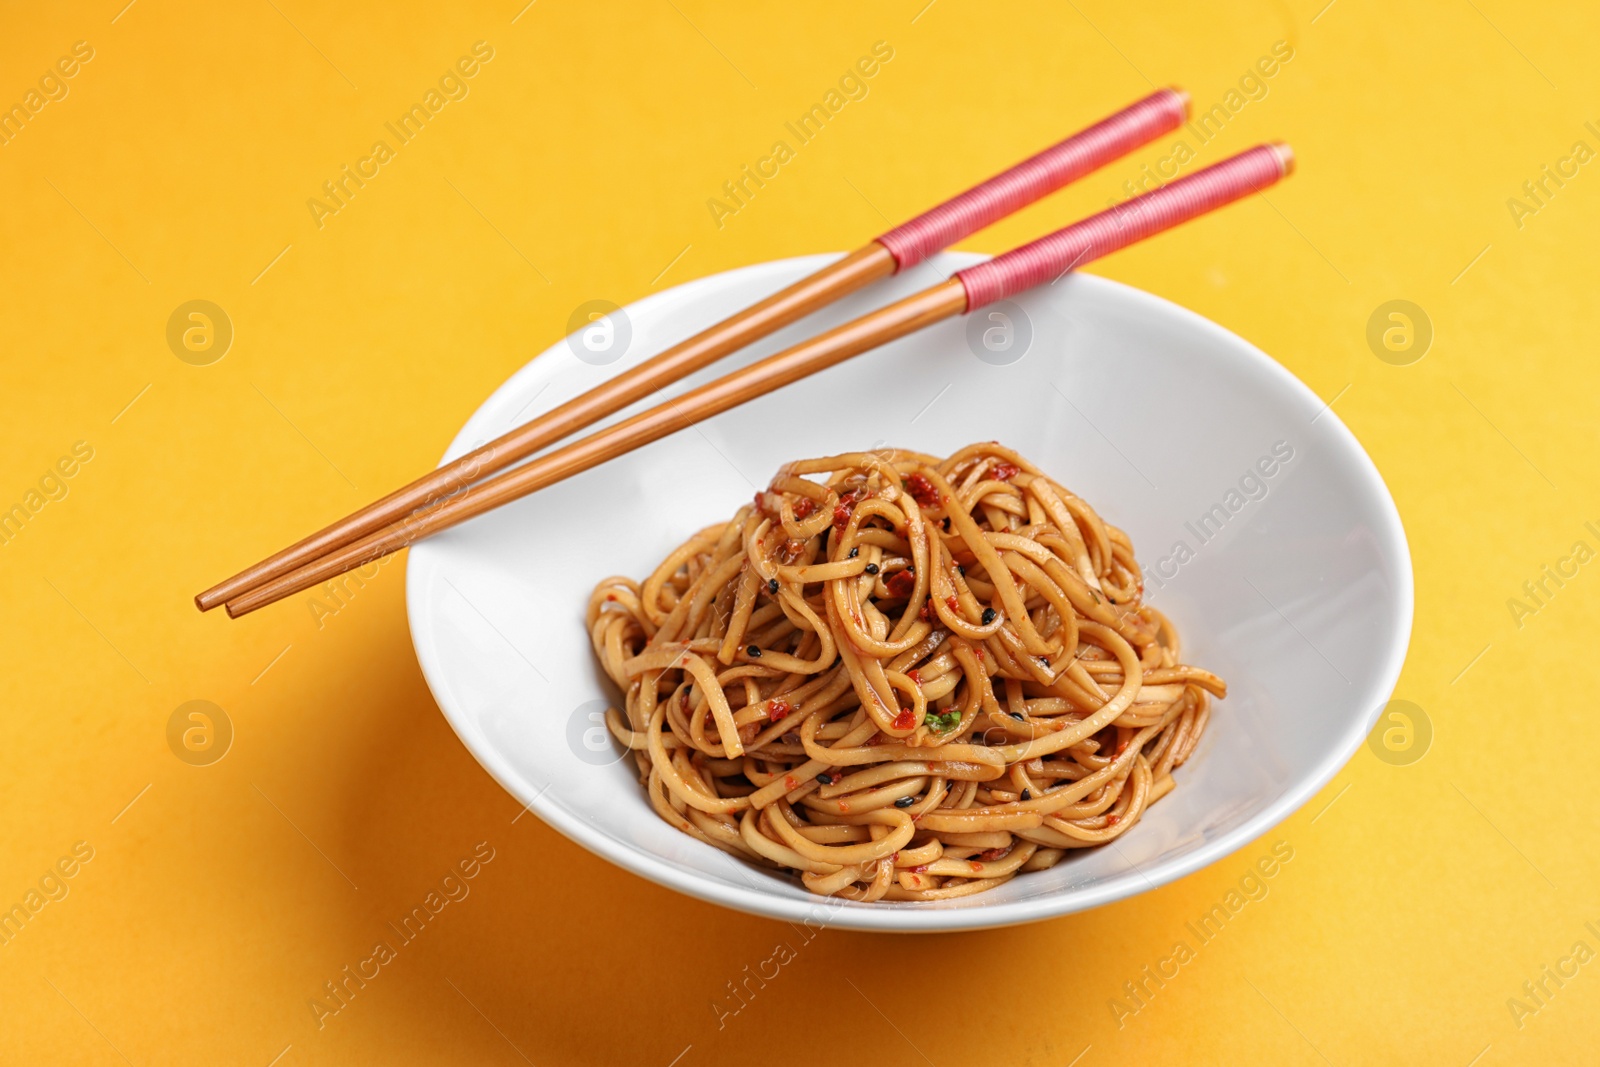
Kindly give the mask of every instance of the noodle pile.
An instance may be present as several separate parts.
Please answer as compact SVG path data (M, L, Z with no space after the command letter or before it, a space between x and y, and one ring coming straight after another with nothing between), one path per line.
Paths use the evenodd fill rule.
M1014 451L986 442L968 446L946 459L902 451L852 453L791 463L728 522L703 529L668 556L642 584L622 576L604 579L589 598L587 624L600 664L625 695L625 711L608 710L607 725L632 754L654 810L676 828L738 857L797 872L810 891L862 901L944 899L977 893L1121 835L1175 785L1171 773L1194 749L1224 681L1181 660L1177 635L1164 616L1142 603L1143 581L1128 537Z

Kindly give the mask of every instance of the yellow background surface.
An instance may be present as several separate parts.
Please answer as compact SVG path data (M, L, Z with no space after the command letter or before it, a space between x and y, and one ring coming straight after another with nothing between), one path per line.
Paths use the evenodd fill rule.
M959 0L810 5L672 1L404 4L378 14L295 0L211 3L7 5L0 40L0 103L20 102L80 40L93 54L0 150L4 359L0 374L0 506L42 504L0 550L4 722L0 907L61 887L0 948L0 1058L15 1063L629 1063L1101 1064L1123 1062L1547 1064L1593 1062L1600 964L1571 958L1575 941L1599 950L1597 716L1585 684L1600 596L1591 564L1518 619L1506 604L1581 539L1597 548L1595 293L1600 164L1587 162L1532 201L1522 187L1600 136L1593 7L1490 0L1174 3L1137 11L1104 0L1000 6ZM329 615L304 596L237 622L193 610L194 592L431 466L464 419L502 379L560 337L580 303L633 300L695 277L771 258L847 248L1163 83L1181 84L1208 110L1282 40L1294 55L1244 97L1199 163L1277 136L1293 142L1302 166L1284 186L1092 268L1196 310L1262 346L1335 406L1387 478L1410 536L1417 578L1416 630L1398 692L1432 724L1424 754L1361 751L1313 803L1259 842L1182 882L1089 913L997 932L905 938L827 931L803 942L790 927L701 904L616 870L537 822L480 769L437 712L409 646L398 565ZM705 204L881 40L894 58L754 199L718 225ZM334 215L306 207L480 40L494 50L467 87ZM334 1015L307 1006L483 842L494 857L426 930ZM1103 206L1169 148L1165 140L969 241L995 252ZM1257 900L1137 1003L1126 993L1278 841L1294 851ZM224 359L196 367L168 348L168 316L193 298L221 306L236 334ZM1435 335L1424 359L1397 367L1368 347L1368 317L1394 298L1422 307ZM175 758L168 720L187 700L213 701L233 725L226 758L202 767ZM783 942L795 957L736 1014L728 987Z

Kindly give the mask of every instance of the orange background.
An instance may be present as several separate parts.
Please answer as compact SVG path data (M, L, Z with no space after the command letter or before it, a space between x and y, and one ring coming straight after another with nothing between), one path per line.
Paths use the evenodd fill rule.
M701 0L402 5L363 13L293 0L233 5L115 0L8 8L0 41L0 103L20 102L79 40L94 52L0 148L5 342L0 381L0 507L40 505L0 549L5 727L0 907L54 894L0 948L0 1059L29 1063L635 1063L665 1067L856 1056L880 1064L1165 1062L1543 1064L1592 1061L1600 966L1587 962L1535 1004L1522 989L1600 927L1592 758L1600 733L1579 667L1591 661L1600 584L1586 566L1519 620L1506 605L1600 520L1593 447L1600 369L1593 357L1600 170L1575 162L1559 187L1541 169L1599 144L1593 8L1483 0L1373 5L1350 0L1155 5L934 3L717 5ZM490 389L565 333L571 311L592 298L624 303L700 275L776 257L847 248L1163 83L1183 84L1209 109L1282 40L1294 55L1238 105L1200 163L1276 136L1299 150L1300 172L1277 190L1094 267L1203 313L1270 351L1330 402L1375 457L1405 517L1417 567L1417 630L1396 696L1416 703L1433 732L1424 749L1356 756L1321 796L1263 840L1185 881L1091 913L1003 931L911 939L826 931L804 944L790 927L692 901L611 868L519 811L454 738L423 684L407 637L400 566L390 566L332 615L304 596L236 622L192 609L195 591L425 469ZM818 137L720 228L706 204L880 40L894 55ZM479 40L494 50L453 100L320 229L307 204ZM493 856L428 926L321 1028L309 1003L483 842ZM1268 887L1131 1015L1110 1004L1179 940L1278 841L1294 850ZM1163 143L1119 163L969 242L996 251L1098 208L1169 150ZM1391 366L1368 348L1368 317L1393 298L1418 304L1435 334L1421 361ZM197 367L167 346L168 316L194 298L221 306L235 332L224 358ZM202 767L175 758L167 723L191 699L220 706L234 732L226 757ZM794 955L737 1016L712 1007L782 942ZM93 454L65 479L48 474L80 442Z

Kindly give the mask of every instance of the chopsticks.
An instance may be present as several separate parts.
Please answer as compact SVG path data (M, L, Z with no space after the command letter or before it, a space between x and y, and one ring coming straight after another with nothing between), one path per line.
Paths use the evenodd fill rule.
M909 267L1182 124L1187 118L1188 96L1179 89L1160 90L884 234L841 259L543 415L470 452L195 596L199 610L207 611L352 542L439 503L483 477L495 473L759 339L879 279Z
M226 602L228 615L237 617L373 561L429 536L857 355L955 315L966 313L1057 278L1089 262L1270 186L1293 171L1293 153L1283 144L1258 146L958 273L945 281L745 367L471 487L442 504L333 551L292 572L275 577Z

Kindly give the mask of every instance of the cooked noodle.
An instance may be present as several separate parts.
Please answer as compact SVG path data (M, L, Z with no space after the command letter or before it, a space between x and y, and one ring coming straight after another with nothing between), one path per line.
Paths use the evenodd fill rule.
M673 552L641 583L621 576L604 579L590 597L586 622L603 669L626 695L625 712L609 709L606 723L633 756L653 809L677 829L744 859L795 872L810 891L864 901L945 899L977 893L1123 834L1175 784L1171 772L1192 753L1224 681L1181 660L1177 634L1164 616L1142 602L1143 582L1128 537L1014 451L987 442L966 447L947 459L902 451L852 453L789 464L729 522L705 528Z

